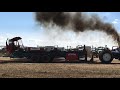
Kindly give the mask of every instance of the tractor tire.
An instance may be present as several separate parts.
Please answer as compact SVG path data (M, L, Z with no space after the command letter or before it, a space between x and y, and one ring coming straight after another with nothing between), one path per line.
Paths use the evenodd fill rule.
M44 63L49 62L50 58L50 57L46 55L44 56L39 57L39 63Z
M32 56L31 59L33 62L38 62L39 61L39 57L37 56Z
M103 50L100 54L99 52L99 57L100 61L104 64L108 64L112 62L113 61L113 57L111 51L109 50Z
M54 57L50 57L49 62L50 63L52 63L54 59Z
M31 57L29 56L27 57L25 58L27 59L31 59Z
M35 60L35 56L31 56L30 60L31 59L33 62Z
M39 56L38 60L36 61L39 63L44 63L44 57L43 56Z
M49 62L50 60L50 56L46 55L45 57L44 55L44 62Z

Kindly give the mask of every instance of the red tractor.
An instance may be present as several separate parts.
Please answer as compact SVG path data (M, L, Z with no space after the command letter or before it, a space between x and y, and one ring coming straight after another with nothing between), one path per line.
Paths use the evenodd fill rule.
M7 50L9 54L11 54L17 50L22 49L23 49L23 44L20 45L20 40L23 38L19 37L15 37L11 39L7 39L6 42L6 50ZM21 42L22 44L22 41Z

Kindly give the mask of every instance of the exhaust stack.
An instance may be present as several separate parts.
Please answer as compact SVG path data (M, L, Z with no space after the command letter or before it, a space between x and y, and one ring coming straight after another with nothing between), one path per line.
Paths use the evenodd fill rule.
M119 48L120 48L120 36L117 40Z

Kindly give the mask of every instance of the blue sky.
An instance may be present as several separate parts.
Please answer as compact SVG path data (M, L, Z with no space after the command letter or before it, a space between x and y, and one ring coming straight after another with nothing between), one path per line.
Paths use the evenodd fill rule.
M19 36L23 38L23 41L24 45L28 46L45 45L51 45L56 44L58 43L54 43L53 44L54 40L52 41L49 39L51 38L46 35L48 34L45 34L44 30L42 30L40 26L39 27L35 21L35 16L34 12L0 12L0 45L5 45L5 41L7 38L11 38L15 36ZM120 13L118 12L91 12L89 13L88 11L88 14L95 13L99 15L105 22L110 22L108 23L114 24L114 25L118 32L120 32ZM96 39L95 35L92 35L96 33L95 32L90 34L88 35L90 36L86 37L86 40L90 38L95 39ZM90 45L97 45L98 41L96 44L95 44L93 40ZM84 43L80 43L82 44L86 44L83 39L80 41ZM73 42L69 40L69 42L65 44L70 44L70 42ZM70 37L74 34L70 33L69 32L70 36ZM111 44L110 43L112 42L111 40L109 44L109 45L113 45ZM62 45L61 46L63 45L59 42L58 44ZM67 42L65 41L61 39L63 42ZM86 35L82 34L81 36L83 35L84 36ZM104 43L102 44L101 45L102 45L106 44ZM102 35L101 32L100 35ZM100 42L100 37L99 40ZM98 32L97 34L99 34ZM83 37L81 37L79 37L81 38ZM99 45L101 44L98 44Z
M30 12L1 12L0 15L0 31L10 33L8 32L12 33L10 32L14 33L13 32L19 33L20 31L20 33L24 31L25 33L30 32L30 34L35 27L33 26L35 26L34 13Z

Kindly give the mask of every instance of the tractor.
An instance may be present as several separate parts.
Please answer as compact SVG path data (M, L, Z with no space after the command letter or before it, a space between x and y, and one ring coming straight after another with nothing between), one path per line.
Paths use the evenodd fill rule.
M120 47L116 46L113 46L111 50L109 48L105 48L99 55L99 58L101 62L107 64L112 62L114 58L115 59L116 59L120 60Z
M101 47L95 48L97 47L93 48L92 49L92 53L95 58L99 58L99 56L100 52L104 50L106 47Z

